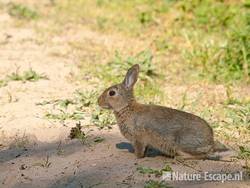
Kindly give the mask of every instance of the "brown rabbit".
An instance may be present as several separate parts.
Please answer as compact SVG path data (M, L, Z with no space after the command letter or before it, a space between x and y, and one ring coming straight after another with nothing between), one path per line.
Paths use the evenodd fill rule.
M215 145L212 128L208 124L206 121L195 115L182 111L161 106L153 105L148 105L137 103L133 94L133 87L138 79L139 69L139 65L137 64L129 69L122 83L112 86L105 90L99 98L98 103L100 107L113 110L119 126L121 133L133 144L136 156L141 159L145 154L146 147L150 146L159 150L165 154L171 156L180 155L184 158L207 158L208 154L214 151Z

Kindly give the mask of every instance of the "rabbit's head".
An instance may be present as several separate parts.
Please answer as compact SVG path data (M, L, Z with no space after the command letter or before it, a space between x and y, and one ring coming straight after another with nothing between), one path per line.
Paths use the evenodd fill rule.
M115 85L112 86L106 89L101 95L98 99L98 103L100 107L108 109L113 109L113 110L118 112L119 111L130 104L131 102L135 101L133 94L133 87L136 82L138 78L139 70L139 65L135 64L128 70L126 75L122 83Z

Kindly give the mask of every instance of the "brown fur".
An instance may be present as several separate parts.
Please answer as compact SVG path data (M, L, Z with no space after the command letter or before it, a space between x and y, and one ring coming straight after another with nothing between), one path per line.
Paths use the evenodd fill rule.
M161 106L153 105L146 105L138 103L136 101L133 94L133 87L138 77L139 69L139 65L135 65L130 68L124 80L121 84L115 85L105 90L98 100L99 105L104 108L113 109L121 132L129 141L131 141L134 147L136 156L139 158L144 157L146 147L149 146L153 147L172 157L177 154L189 158L203 158L213 151L214 143L213 131L206 121L195 115L185 112ZM116 95L110 96L112 92Z

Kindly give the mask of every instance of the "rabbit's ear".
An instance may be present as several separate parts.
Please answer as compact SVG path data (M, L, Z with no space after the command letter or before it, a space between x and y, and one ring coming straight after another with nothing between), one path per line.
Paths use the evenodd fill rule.
M124 80L123 82L124 86L128 89L132 89L138 78L139 70L139 66L140 65L136 64L134 65L128 70Z

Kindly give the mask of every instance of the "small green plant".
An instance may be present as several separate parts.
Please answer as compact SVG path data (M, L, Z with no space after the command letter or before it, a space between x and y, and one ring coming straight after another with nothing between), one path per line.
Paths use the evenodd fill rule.
M164 168L159 170L146 167L141 167L143 166L137 167L137 171L142 174L153 174L157 177L161 176L163 173L164 172L171 172L172 170L172 169L169 165L165 165L165 166Z
M84 91L76 90L74 93L72 98L64 99L59 99L47 101L36 103L36 105L44 106L47 105L52 105L53 109L52 111L45 114L46 119L54 119L62 121L69 120L67 119L75 120L79 120L84 119L85 115L89 115L87 114L90 113L94 110L96 106L95 105L97 98L97 92L90 90L92 91Z
M138 16L139 22L143 25L145 25L153 22L154 21L153 14L152 12L148 11L142 11L144 12L140 12Z
M171 188L171 186L169 186L166 182L162 181L150 180L146 182L144 186L144 188Z
M225 113L227 118L230 119L233 124L237 126L244 126L248 129L250 130L250 101L249 103L239 104L238 104L231 106L226 106L226 113Z
M60 108L64 108L64 109L68 108L69 105L74 105L75 103L73 100L69 99L58 99L54 100L46 101L36 103L36 105L44 106L45 105L53 104L53 106L59 106Z
M19 19L25 19L30 20L38 18L38 13L34 10L33 10L30 8L24 5L11 3L9 5L9 10L8 8L9 15L10 15Z
M49 161L49 155L47 155L45 159L41 162L39 162L32 165L35 166L39 166L45 168L49 168L50 167L52 163Z
M80 104L79 108L84 107L93 107L94 104L95 106L97 99L97 95L98 97L97 91L92 91L94 90L88 91L84 91L76 90L75 93L75 103Z
M160 171L160 170L153 169L151 168L145 167L139 166L141 167L137 167L137 171L142 174L153 174L158 177L162 175Z
M3 87L7 85L7 81L5 80L0 80L0 87Z
M239 152L238 156L239 158L244 159L248 158L250 161L250 148L242 147L244 146L239 146Z
M71 139L75 139L75 138L79 140L80 140L80 141L82 144L86 144L85 143L88 137L87 133L85 133L82 129L81 123L80 122L76 124L76 127L73 127L71 130L69 137Z
M239 146L239 150L238 157L239 159L243 159L245 161L245 165L242 167L246 169L246 173L250 176L250 148L242 147L244 146Z
M97 109L92 113L91 122L92 123L96 126L102 129L102 128L106 127L111 128L111 126L115 124L116 122L113 114L112 114L106 110L103 110L99 108L95 108Z
M68 119L75 120L80 120L84 119L84 113L79 111L75 111L71 113L67 112L63 110L60 110L60 113L46 113L45 116L47 119L51 119L56 120L64 121Z
M20 81L27 82L25 81L35 82L41 79L48 79L48 77L46 75L42 74L40 74L35 71L31 68L29 70L25 71L21 74L18 72L18 68L16 72L14 72L7 76L6 80L11 81Z

